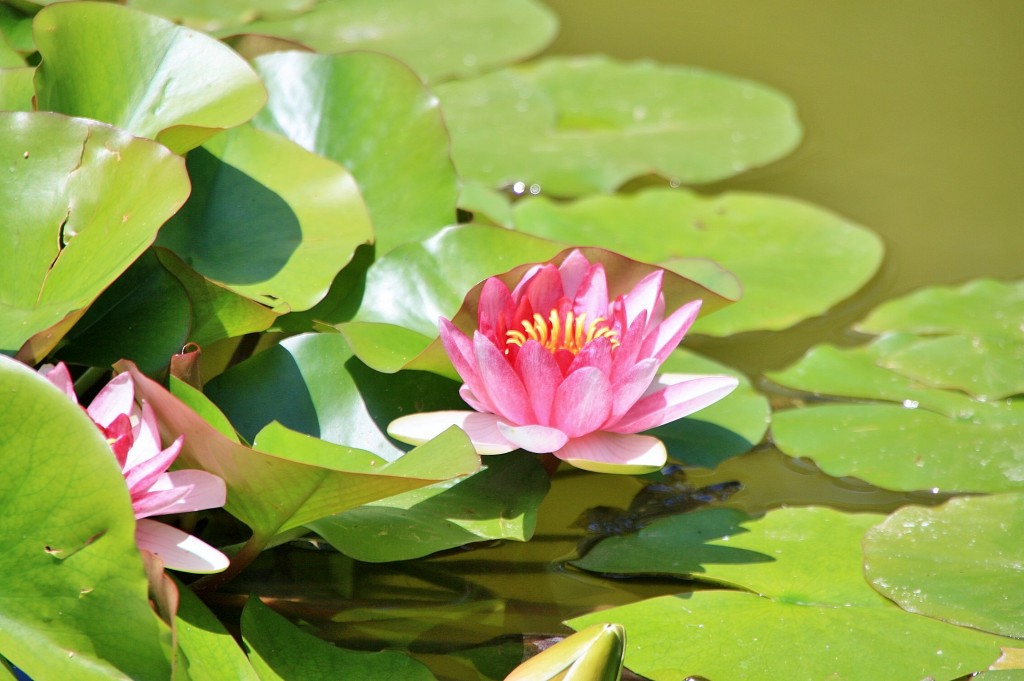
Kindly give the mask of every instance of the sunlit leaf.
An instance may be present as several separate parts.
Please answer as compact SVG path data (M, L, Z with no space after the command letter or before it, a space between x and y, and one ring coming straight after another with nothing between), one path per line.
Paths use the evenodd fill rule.
M536 235L578 245L598 245L647 262L662 262L679 257L712 259L736 275L744 287L742 298L727 309L697 321L693 331L718 336L759 329L781 330L809 317L819 315L857 291L876 273L883 255L883 244L873 233L833 213L799 201L765 195L735 193L706 197L684 190L654 189L631 195L591 197L570 203L556 203L543 198L524 199L514 205L514 228Z
M719 680L741 678L751 681L772 681L780 679L843 679L847 681L876 681L880 679L921 679L928 677L948 681L988 667L999 655L1000 646L1012 645L1011 640L914 615L893 607L885 608L867 606L817 607L777 602L748 593L725 591L701 591L680 596L663 596L573 619L567 623L578 631L597 622L618 623L628 631L625 666L654 681L678 681L690 675Z
M35 67L16 67L12 68L0 68L0 111L32 111L32 99L35 93L33 80L35 71Z
M861 560L861 541L865 532L884 517L876 514L847 514L827 508L790 508L771 511L762 518L751 518L738 510L716 508L675 515L654 521L634 534L606 538L573 564L586 570L616 574L673 575L741 588L786 603L840 606L878 606L885 603L863 578Z
M1024 332L1019 321L1024 315L1024 282L1006 282L991 280L978 280L956 287L929 287L882 305L855 326L860 331L873 334L901 332L922 336L919 342L883 359L884 366L930 386L959 389L977 397L991 400L1024 393Z
M449 140L437 100L407 67L384 55L366 52L326 55L297 52L266 54L254 63L271 95L268 104L253 121L258 127L278 132L307 149L341 164L353 175L367 204L376 237L377 253L382 254L401 243L422 238L455 221L456 178L449 154Z
M201 0L127 0L125 4L144 12L169 18L176 22L206 31L213 31L226 27L237 26L259 20L274 20L286 18L309 10L317 5L317 0L220 0L214 3Z
M195 679L253 681L261 680L236 641L219 620L187 586L179 585L180 603L175 622L175 627L178 645L185 654L190 678Z
M383 3L372 0L322 0L308 12L278 19L272 17L222 29L221 33L241 31L279 36L298 41L325 53L367 50L388 54L406 63L424 79L431 81L476 74L522 59L540 51L553 39L557 28L557 20L552 11L536 0L510 0L482 3L471 0L393 0Z
M0 4L0 34L5 42L13 49L23 53L35 52L35 47L32 36L32 16L21 13L7 4Z
M444 83L436 87L452 137L452 154L461 177L496 187L516 185L560 197L612 191L629 179L653 173L687 184L715 181L776 159L793 150L801 134L792 103L780 93L755 83L699 69L660 65L648 61L620 63L604 57L552 58L499 71L473 79Z
M487 457L481 470L465 478L447 481L368 504L307 525L348 556L364 561L379 562L410 559L473 542L495 539L529 540L533 534L538 506L549 489L549 479L534 455L519 452L500 456Z
M326 678L351 679L400 679L404 681L428 681L435 678L426 667L406 655L391 651L368 652L344 650L299 629L265 605L255 596L251 596L242 612L241 627L243 641L249 652L249 659L262 681L319 681Z
M99 123L47 113L0 113L0 162L6 170L4 182L0 183L0 224L6 225L0 236L0 250L18 256L9 258L0 272L0 351L15 352L33 335L55 325L69 315L86 307L151 244L161 224L181 206L190 191L183 161L159 145Z
M169 679L170 631L149 607L146 580L134 538L135 524L125 483L107 442L81 408L34 371L0 355L0 416L0 456L4 473L0 480L0 495L4 509L0 530L0 622L0 653L35 679Z
M1019 400L981 402L959 392L928 387L883 366L887 357L919 341L917 336L893 333L860 348L840 349L825 345L814 348L800 361L786 370L769 374L773 381L787 387L823 395L878 402L825 404L774 413L771 433L778 448L790 456L811 458L826 472L836 477L853 476L887 489L991 492L1019 490L1024 484L1024 403Z
M1024 638L1024 546L1018 539L1024 535L1024 492L987 496L954 498L939 508L906 507L897 511L864 537L865 576L880 592L907 610L950 622L1017 638Z
M180 154L197 146L221 129L237 126L250 118L265 102L266 92L247 63L223 44L203 34L176 25L167 20L107 2L75 2L50 5L37 14L33 24L35 39L43 61L35 74L39 109L95 119L126 129L134 135L155 139Z
M159 244L171 250L200 274L238 293L274 308L306 310L323 298L336 274L351 258L356 247L373 239L369 218L355 182L343 168L275 134L244 126L222 133L189 154L187 163L194 192L182 210L161 230Z

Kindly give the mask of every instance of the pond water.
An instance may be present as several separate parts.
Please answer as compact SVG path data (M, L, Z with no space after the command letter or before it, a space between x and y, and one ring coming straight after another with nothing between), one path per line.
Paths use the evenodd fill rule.
M714 69L774 86L794 99L806 132L801 147L780 162L699 190L710 193L736 189L793 196L843 214L880 234L888 250L882 272L856 296L826 315L779 333L753 333L725 339L687 339L686 346L745 371L765 391L764 371L785 367L817 342L852 343L847 327L881 301L926 285L960 282L977 277L1017 278L1024 274L1024 162L1024 88L1020 87L1024 64L1024 4L1011 0L899 0L774 0L646 0L642 2L547 0L562 19L562 30L549 54L605 53L625 59L647 58ZM478 546L416 561L381 565L357 564L335 553L294 547L269 553L218 598L230 609L251 589L278 599L274 607L310 625L320 635L354 648L409 647L442 678L474 678L449 653L487 642L505 642L510 660L521 653L519 634L565 635L562 620L591 610L685 589L678 581L600 579L563 566L595 533L623 531L648 513L679 510L707 500L755 512L784 504L827 503L850 509L891 509L908 499L852 481L834 481L765 447L709 470L690 470L668 481L668 489L648 490L632 514L624 512L648 481L561 469L540 512L536 535L531 542Z

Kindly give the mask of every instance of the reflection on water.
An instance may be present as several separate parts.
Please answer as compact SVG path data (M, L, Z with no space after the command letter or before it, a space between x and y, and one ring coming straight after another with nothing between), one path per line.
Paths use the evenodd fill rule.
M1024 3L1008 0L971 3L952 0L842 0L824 3L817 0L647 0L643 2L548 0L564 23L552 52L562 54L603 52L624 58L654 58L668 63L700 65L773 85L795 98L807 133L801 149L783 161L700 191L746 190L777 193L807 200L844 214L881 234L889 250L883 272L857 296L822 318L810 320L787 332L746 334L730 339L687 339L687 346L746 371L757 382L765 370L782 368L816 342L855 342L847 327L881 301L921 286L987 276L1014 278L1024 275L1024 206L1018 196L1024 181L1024 90L1019 85L1024 46L1016 32L1024 22ZM358 564L336 553L294 547L267 554L221 597L223 607L238 607L248 589L276 599L275 608L311 626L321 635L353 648L408 646L445 678L477 678L474 666L499 677L527 652L568 631L560 621L584 612L694 588L678 580L598 578L563 565L594 539L593 529L611 533L642 523L656 506L687 508L703 493L716 503L756 513L782 505L827 504L854 511L885 511L907 502L936 503L935 496L891 493L854 480L828 478L814 467L765 447L725 462L715 470L689 470L684 479L646 480L561 470L540 512L537 534L531 542L472 546L422 560L380 565Z

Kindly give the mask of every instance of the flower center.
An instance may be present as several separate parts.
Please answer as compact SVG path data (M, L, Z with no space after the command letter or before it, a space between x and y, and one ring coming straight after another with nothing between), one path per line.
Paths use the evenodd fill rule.
M577 316L571 311L567 312L563 320L557 310L552 310L546 320L539 314L534 314L532 319L521 320L522 331L514 329L506 331L506 345L515 345L521 347L530 339L538 341L544 348L553 353L559 350L567 350L573 354L578 354L586 344L598 338L604 337L608 338L613 348L619 345L618 332L607 325L604 317L597 317L588 324L586 312Z

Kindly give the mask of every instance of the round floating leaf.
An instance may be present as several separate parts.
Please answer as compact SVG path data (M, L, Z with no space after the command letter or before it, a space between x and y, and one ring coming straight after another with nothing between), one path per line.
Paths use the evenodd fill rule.
M326 678L363 679L400 679L404 681L432 681L434 677L425 666L405 655L394 651L369 652L344 650L301 630L263 604L256 596L251 595L240 617L243 642L249 651L249 659L262 681L319 681Z
M455 173L449 155L449 140L437 100L410 69L385 55L363 52L334 55L287 52L264 55L254 62L271 95L268 104L253 121L258 127L281 133L303 147L341 164L353 174L367 203L376 235L377 253L384 253L402 242L421 239L454 221L457 190Z
M308 12L286 18L261 20L224 29L221 33L242 31L277 36L295 40L325 53L365 50L386 53L408 64L427 81L472 75L523 59L542 50L553 39L557 29L557 19L547 7L533 0L510 0L482 3L471 0L393 0L383 3L372 0L348 0L344 2L320 2Z
M4 506L0 537L4 549L0 554L0 653L35 679L169 679L170 631L149 607L146 580L134 538L135 524L125 483L107 442L81 408L34 371L15 361L0 355L0 418L0 457L4 473L0 480L0 493Z
M690 675L720 680L742 678L751 681L842 679L846 681L876 681L880 679L921 679L927 677L948 681L989 666L999 655L1001 646L1013 645L1012 640L955 626L890 607L853 606L847 607L806 606L777 602L744 592L703 591L681 596L663 596L573 619L566 623L578 630L599 622L620 623L627 631L626 667L655 681L677 681Z
M179 583L178 590L180 600L175 619L175 631L179 648L189 660L187 665L191 678L198 679L250 681L261 681L236 641L219 620L189 588Z
M19 68L0 68L0 111L33 111L32 100L35 94L34 83L35 67L21 67Z
M1020 540L1024 533L1024 491L984 497L955 498L939 508L906 507L897 511L865 536L864 547L865 577L883 594L907 610L950 622L1018 638L1024 638L1024 547Z
M834 476L853 476L884 488L907 491L925 489L966 492L992 492L1020 490L1024 482L1024 401L980 402L958 392L929 388L884 367L885 358L918 341L914 336L897 334L882 337L865 347L841 350L828 346L815 347L795 366L770 375L773 381L787 387L825 395L892 402L888 404L829 404L774 413L771 433L778 448L790 456L811 458L827 473Z
M607 537L572 565L591 571L620 574L674 575L743 588L785 603L843 606L877 606L884 603L864 580L861 563L861 541L865 532L884 517L876 514L846 514L827 508L803 508L776 509L758 520L733 509L706 509L658 519L634 534Z
M182 210L161 231L159 244L171 250L203 276L249 298L272 307L297 310L307 310L325 296L335 275L350 261L356 247L373 239L368 214L354 180L343 168L275 134L244 126L222 133L188 155L187 164L194 192Z
M856 326L859 331L875 334L896 331L925 336L917 344L885 358L884 365L900 373L932 386L959 389L982 399L996 399L1024 393L1024 332L1019 321L1024 315L1024 282L1005 282L990 280L978 280L956 287L935 287L924 289L882 305Z
M48 113L0 113L0 166L6 170L4 182L0 183L0 224L7 226L0 235L0 251L13 255L0 270L0 351L15 352L35 334L56 325L69 315L85 308L152 243L161 224L181 206L190 191L183 161L162 146L99 123ZM37 355L42 358L59 339L58 334Z
M263 105L267 96L255 73L243 59L217 40L162 19L114 4L102 2L57 3L40 10L34 21L34 36L43 61L35 74L39 109L95 119L115 125L141 137L153 138L180 154L195 147L221 129L237 126L252 117Z
M481 470L465 478L447 481L371 503L307 525L341 551L358 560L376 562L412 559L472 542L497 539L529 540L533 534L536 522L537 509L549 489L549 478L535 456L520 452L499 456L488 456Z
M553 58L484 75L475 79L445 83L436 87L452 137L452 151L460 176L498 188L518 183L555 196L573 196L614 190L628 180L654 172L682 183L712 182L770 162L790 152L798 143L801 133L791 100L765 86L704 70L660 65L650 62L619 63L603 57Z
M740 382L739 386L725 398L687 417L654 429L649 433L664 441L671 457L688 465L713 469L724 459L747 452L760 442L766 433L770 419L770 409L767 399L757 393L742 373L680 348L671 354L661 368L661 372L692 374L725 374L736 376Z
M6 4L0 4L0 36L13 49L21 53L30 53L36 51L32 36L32 16L24 14Z
M258 20L278 20L308 11L318 4L318 0L220 0L214 3L197 0L127 0L125 4L144 12L169 18L176 22L206 31L214 31L224 27L236 26Z
M514 228L536 235L578 245L598 245L646 262L663 262L680 257L713 259L737 276L743 286L743 297L727 309L697 321L693 331L718 336L759 329L778 330L824 312L857 291L875 274L883 257L883 244L873 233L830 212L799 201L764 195L733 193L708 198L685 190L652 189L632 195L591 197L570 203L558 203L542 198L523 199L514 206Z

